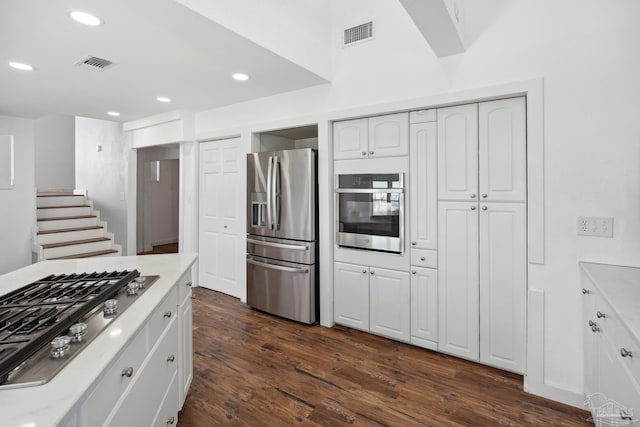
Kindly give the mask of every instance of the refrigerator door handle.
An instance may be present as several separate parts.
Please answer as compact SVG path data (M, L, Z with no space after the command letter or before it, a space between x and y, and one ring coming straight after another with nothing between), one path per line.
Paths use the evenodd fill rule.
M255 239L247 238L247 243L251 243L259 245L271 247L281 249L288 249L292 250L305 251L309 250L309 245L298 245L278 243L264 241Z
M273 217L273 229L278 231L280 224L279 225L280 214L280 201L279 168L279 164L278 157L274 154L273 159L274 166L273 167L273 191L272 195Z
M248 263L262 267L281 271L293 273L306 273L310 272L308 268L296 268L277 265L273 264L269 264L258 261L248 258L246 263Z
M273 229L272 200L272 194L273 190L272 186L273 164L273 158L271 155L268 159L267 187L267 224L270 229Z

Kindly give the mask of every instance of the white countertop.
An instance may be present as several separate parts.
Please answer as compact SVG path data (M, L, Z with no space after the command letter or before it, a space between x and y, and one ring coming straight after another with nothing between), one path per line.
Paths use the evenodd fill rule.
M640 343L640 268L582 262L581 261L580 266L582 270L593 283L606 301L616 313L631 335Z
M0 276L0 294L5 294L24 285L52 274L60 274L137 269L143 275L160 275L159 280L142 295L138 301L119 316L60 372L49 383L39 386L5 390L0 390L0 407L3 426L32 427L55 426L68 414L119 351L133 336L135 332L163 299L180 277L190 268L197 258L197 254L166 254L125 257L107 257L67 260L45 261Z

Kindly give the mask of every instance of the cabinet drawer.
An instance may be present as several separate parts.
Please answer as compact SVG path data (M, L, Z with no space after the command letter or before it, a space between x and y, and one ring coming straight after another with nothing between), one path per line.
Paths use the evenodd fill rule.
M640 346L636 340L632 336L623 324L616 321L613 327L613 340L615 344L615 349L617 357L621 360L622 364L627 368L637 383L640 383Z
M410 124L419 123L430 122L434 122L437 120L437 116L436 109L431 109L427 110L414 111L410 112Z
M149 320L149 345L152 347L170 322L174 318L177 316L177 311L178 301L177 297L178 291L178 287L174 286L167 296L154 312Z
M93 426L102 425L117 401L122 396L126 389L135 379L138 375L141 366L146 354L146 340L145 338L146 328L143 327L127 346L125 351L121 354L107 371L87 400L88 425ZM130 377L123 373L130 368Z
M192 292L192 279L191 270L190 270L182 276L177 282L178 294L178 303L182 303L187 295L191 296Z
M411 249L411 265L422 267L433 268L437 268L437 251L429 250Z

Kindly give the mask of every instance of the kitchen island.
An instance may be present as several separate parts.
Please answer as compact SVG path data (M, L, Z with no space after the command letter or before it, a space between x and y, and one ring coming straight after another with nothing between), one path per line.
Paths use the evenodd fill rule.
M182 407L192 376L191 297L192 270L197 254L165 254L156 255L44 261L0 276L0 296L48 275L137 269L142 276L159 275L158 281L143 293L135 303L111 322L98 336L46 384L14 389L0 389L3 425L22 427L64 426L127 425L176 424L178 410Z

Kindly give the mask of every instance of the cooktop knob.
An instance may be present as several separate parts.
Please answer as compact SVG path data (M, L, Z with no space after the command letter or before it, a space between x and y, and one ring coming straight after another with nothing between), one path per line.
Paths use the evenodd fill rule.
M118 301L115 299L110 299L103 302L103 311L105 315L112 315L117 313L118 309Z
M79 322L77 323L72 325L69 329L69 331L72 336L71 335L71 340L75 342L79 342L82 341L87 332L87 324L83 322Z
M135 282L136 281L132 281L127 284L127 294L130 295L136 295L139 288L140 288L139 283Z
M132 280L138 284L138 288L140 289L144 288L144 286L146 278L142 276L140 276Z
M57 336L50 344L50 354L52 358L61 358L65 356L70 347L69 343L71 342L71 338L68 336Z

